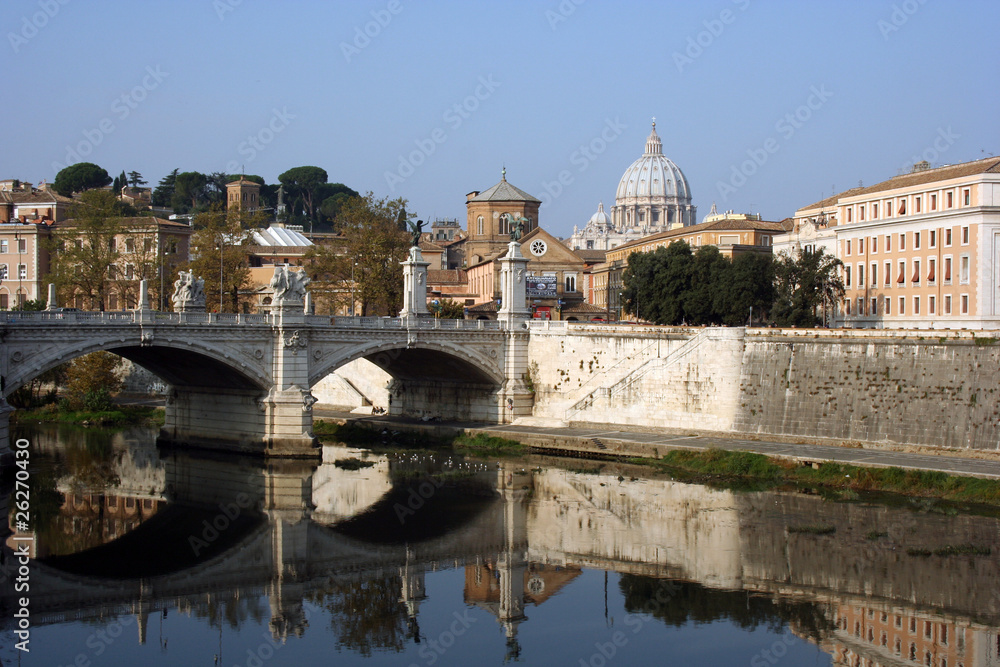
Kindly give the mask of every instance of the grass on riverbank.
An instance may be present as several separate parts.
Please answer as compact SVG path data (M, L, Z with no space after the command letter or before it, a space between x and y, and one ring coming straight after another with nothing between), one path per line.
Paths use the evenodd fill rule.
M940 498L951 501L1000 505L1000 481L970 477L953 476L942 472L903 469L895 467L885 468L868 468L836 463L824 463L816 469L788 461L778 460L754 453L712 449L707 451L672 451L660 459L632 459L633 463L639 463L668 472L680 472L700 479L725 478L762 482L769 485L792 484L803 486L848 489L855 491L888 492L916 496Z
M32 410L19 410L11 414L11 421L18 423L36 422L74 424L88 426L115 427L134 425L142 425L163 426L165 418L165 412L163 408L148 406L117 406L113 409L101 411L74 411L60 410L55 403Z
M456 451L472 454L494 456L522 455L528 453L528 448L518 441L477 433L473 435L463 434L454 439L452 445Z

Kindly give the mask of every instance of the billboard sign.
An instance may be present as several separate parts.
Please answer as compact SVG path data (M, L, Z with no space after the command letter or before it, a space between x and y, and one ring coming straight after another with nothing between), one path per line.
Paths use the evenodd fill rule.
M527 297L542 298L549 297L554 298L557 296L556 287L556 282L557 278L554 276L527 276Z

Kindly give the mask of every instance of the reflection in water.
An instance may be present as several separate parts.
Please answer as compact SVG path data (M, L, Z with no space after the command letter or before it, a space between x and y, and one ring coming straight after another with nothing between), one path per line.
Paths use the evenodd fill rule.
M864 502L833 502L797 493L741 493L645 477L643 470L608 465L607 472L581 473L551 461L483 462L429 453L378 455L344 447L326 447L322 464L204 456L173 450L161 454L135 429L112 435L38 429L26 434L33 444L32 507L37 547L32 568L31 610L36 630L57 638L77 623L107 624L109 617L138 619L138 645L132 639L114 646L121 660L152 664L204 663L204 651L247 665L250 657L280 648L299 665L322 660L326 646L359 663L383 654L405 654L398 659L423 664L466 664L495 658L536 664L598 664L589 658L608 631L623 631L622 664L641 664L669 629L692 633L705 623L719 634L725 662L777 655L766 653L773 644L796 659L814 662L822 650L828 665L998 666L1000 553L996 518L941 512L936 505L910 504L900 508ZM65 648L36 664L66 664L80 651L93 658L86 645ZM142 652L152 626L160 632L159 653ZM167 615L170 609L194 620L194 626ZM599 591L589 573L604 573L604 585ZM270 643L256 655L261 628ZM11 609L13 592L6 588L1 603ZM775 636L798 638L797 644L775 642ZM168 650L164 624L175 634ZM496 622L476 625L483 616Z

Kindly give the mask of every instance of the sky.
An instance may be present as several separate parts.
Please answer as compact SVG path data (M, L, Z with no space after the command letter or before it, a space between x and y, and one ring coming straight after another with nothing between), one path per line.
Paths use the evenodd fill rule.
M601 201L610 210L621 175L641 155L654 117L664 152L686 175L700 221L712 207L782 220L802 207L851 187L884 181L923 159L938 167L1000 153L1000 38L1000 3L995 0L714 0L706 2L567 0L484 2L429 0L148 0L5 0L0 6L0 63L8 84L0 144L0 177L50 183L60 168L81 160L97 163L113 175L135 169L154 185L171 170L258 174L270 183L292 166L313 165L326 169L331 180L380 197L405 197L409 211L424 219L457 218L465 224L465 193L494 186L506 166L507 181L542 200L539 224L558 237L584 226Z

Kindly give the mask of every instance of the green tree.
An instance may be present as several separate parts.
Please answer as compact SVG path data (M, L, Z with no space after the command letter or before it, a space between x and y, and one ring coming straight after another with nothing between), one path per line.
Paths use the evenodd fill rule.
M691 284L693 258L690 246L684 241L676 241L665 247L657 248L654 252L634 253L628 256L628 265L623 276L624 288L622 297L627 313L635 314L638 318L658 324L679 324L685 321L685 303Z
M402 306L402 267L400 263L406 258L410 240L408 234L399 230L396 221L399 212L405 205L405 199L376 199L373 193L369 192L363 197L350 198L344 205L341 211L342 228L345 239L345 256L355 263L356 296L361 305L361 315L396 315Z
M205 201L206 189L208 182L207 176L199 172L182 172L176 176L174 184L174 193L170 203L175 210L196 210L200 202Z
M113 193L105 190L92 190L82 193L80 204L75 207L72 223L56 226L49 244L50 253L50 270L49 281L55 284L60 294L60 303L72 303L77 295L82 295L90 308L104 310L107 304L111 268L119 259L117 236L121 231L119 202Z
M730 269L718 289L717 309L721 316L722 323L729 326L740 326L748 323L751 307L755 321L765 320L770 312L775 299L774 274L774 265L770 254L750 252L737 255L732 260Z
M251 239L251 232L240 223L240 210L234 209L227 212L217 209L199 214L194 219L193 224L196 230L192 238L193 251L196 255L187 268L203 279L207 310L222 312L240 312L241 306L249 303L249 297L244 293L252 287L248 259L247 247ZM250 228L262 225L264 216L259 211L245 221Z
M312 232L312 226L316 221L316 214L319 203L323 200L316 197L317 190L327 183L328 175L324 169L313 166L300 166L289 170L279 175L278 179L280 183L284 185L287 193L292 197L301 197L310 226Z
M164 208L170 207L175 190L176 179L179 174L179 169L175 169L162 179L152 193L152 205Z
M136 188L148 184L148 181L144 180L141 173L133 170L133 171L128 172L127 176L128 182L131 186L131 187Z
M699 248L693 255L691 265L691 281L689 290L684 294L683 305L687 324L695 325L716 325L722 322L720 290L728 280L728 275L732 267L731 262L721 254L715 245L707 245Z
M322 202L319 207L319 214L318 226L335 230L337 219L344 204L349 198L361 196L355 191L342 183L331 184L327 183L319 187L316 194L318 200Z
M796 326L811 327L820 324L820 319L844 296L844 286L839 272L844 263L820 249L816 250L806 249L794 255L781 254L775 262L775 287L776 297L772 313L773 321L780 326Z
M64 196L69 196L74 193L106 186L112 184L113 180L104 169L95 164L87 162L81 162L69 166L59 171L52 185L56 192Z
M443 319L464 319L465 313L465 307L462 303L449 299L442 299L437 302L432 309L435 317Z
M117 371L123 361L120 356L101 351L79 357L71 362L66 373L65 393L72 409L95 411L108 410L111 406L111 395L119 391L122 383Z
M123 169L118 178L119 186L115 190L115 195L121 195L122 189L128 185L128 179L124 170Z

